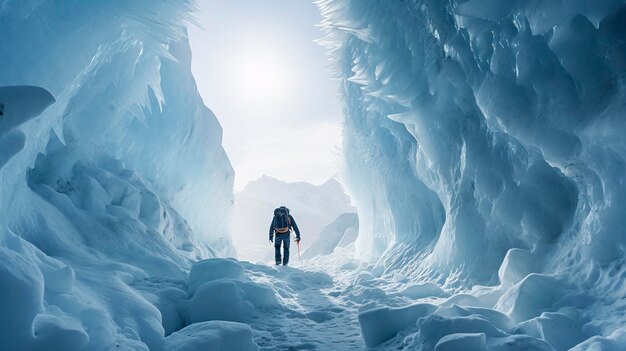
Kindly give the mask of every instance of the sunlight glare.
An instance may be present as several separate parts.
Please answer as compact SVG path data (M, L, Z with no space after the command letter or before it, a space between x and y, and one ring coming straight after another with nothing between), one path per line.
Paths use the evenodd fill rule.
M289 66L281 56L277 52L267 48L262 48L251 46L246 49L246 54L238 56L233 65L234 78L232 86L238 96L247 104L266 107L275 105L282 101L288 101L293 90L293 74L289 70Z

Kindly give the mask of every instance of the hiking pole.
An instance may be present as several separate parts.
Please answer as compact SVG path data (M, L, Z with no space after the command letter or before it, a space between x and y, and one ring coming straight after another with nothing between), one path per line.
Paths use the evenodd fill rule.
M300 251L299 241L296 241L297 246L297 250L298 254L299 262L301 262Z

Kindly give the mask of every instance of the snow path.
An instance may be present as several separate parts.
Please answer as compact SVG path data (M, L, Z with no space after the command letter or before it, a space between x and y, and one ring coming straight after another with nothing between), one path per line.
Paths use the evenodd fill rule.
M249 278L259 283L270 284L278 293L285 307L262 311L257 311L249 323L253 330L255 341L261 350L310 350L314 349L325 350L342 349L340 350L364 349L365 345L361 337L357 317L359 305L343 295L349 285L347 279L350 275L333 266L325 271L308 263L299 264L295 263L293 267L276 267L240 262L246 268Z
M194 264L189 275L190 300L181 304L187 306L187 320L191 325L167 338L168 343L174 345L187 334L202 339L195 330L216 330L231 334L220 339L225 345L245 334L247 350L368 350L409 350L552 351L568 350L597 334L584 326L591 320L578 310L585 307L583 300L574 306L567 302L577 297L577 292L560 280L544 274L514 275L527 269L522 249L507 255L500 273L501 284L497 286L475 286L469 291L456 291L443 288L434 282L412 281L397 274L384 274L380 266L357 261L352 258L354 250L339 248L332 254L294 263L291 267L276 266L229 259L208 259ZM240 322L237 326L216 324L201 325L208 320ZM190 347L179 350L197 350Z
M354 251L349 248L339 248L333 255L321 256L299 262L296 256L290 267L248 263L244 261L237 262L245 268L247 278L260 285L271 286L276 293L280 303L279 307L264 309L255 309L250 319L245 322L253 329L255 341L261 350L363 350L367 348L363 339L358 319L359 312L383 306L392 307L401 307L414 304L414 300L399 291L407 285L386 278L376 277L371 264L361 263L353 258ZM377 346L377 350L394 350L401 349L405 336L417 332L413 322L413 326L401 328L396 336ZM432 297L424 300L436 303L443 302L442 298Z

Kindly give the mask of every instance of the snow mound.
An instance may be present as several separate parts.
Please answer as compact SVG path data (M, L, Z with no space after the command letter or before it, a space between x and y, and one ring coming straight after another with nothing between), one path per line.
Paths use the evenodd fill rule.
M550 276L537 274L534 273L529 275L516 285L510 289L501 297L496 306L496 309L509 315L515 322L521 322L540 315L544 311L554 306L557 301L563 297L565 292L562 282L556 278Z
M411 284L403 288L399 293L400 294L415 300L427 297L438 297L446 295L443 289L437 285L433 283L427 282L429 283L415 284Z
M224 321L211 321L193 324L168 336L165 340L164 351L191 351L204 350L227 351L232 350L251 351L255 351L259 349L257 345L253 342L252 332L251 328L247 325L239 323Z
M397 294L386 294L381 289L381 295L371 300L362 299L352 293L350 299L356 303L364 304L358 318L362 336L367 346L387 348L402 347L418 350L552 350L567 350L594 338L599 332L584 311L592 301L588 296L578 294L571 286L560 279L548 275L531 273L514 285L504 283L497 286L474 286L471 291L455 293L451 295L434 283L400 284L403 288ZM528 252L509 253L500 270L507 278L502 282L513 281L514 273L529 267L529 262L518 257L528 258ZM371 291L389 285L389 277L375 278L367 271L355 274L357 287L346 287L346 292L358 290ZM371 307L371 303L396 306ZM410 304L398 297L419 301Z
M267 309L280 306L275 291L268 285L250 281L247 277L243 266L230 259L210 259L196 262L189 273L189 282L191 298L188 305L188 318L191 323L214 320L221 320L243 322L249 320L255 308L260 309Z
M397 332L416 322L418 319L435 311L436 307L429 304L416 304L400 308L391 308L385 307L368 310L359 314L358 318L363 338L367 346L372 347L376 346L396 335Z
M194 263L189 273L189 284L192 290L199 284L222 278L240 279L244 278L245 274L244 267L232 260L216 259L208 259Z

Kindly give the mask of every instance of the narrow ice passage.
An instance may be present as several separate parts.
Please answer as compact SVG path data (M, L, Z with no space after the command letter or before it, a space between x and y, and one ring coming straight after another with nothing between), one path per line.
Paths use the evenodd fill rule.
M359 228L345 247L316 246L317 253L328 253L285 268L236 261L230 222L234 207L233 168L222 145L222 128L200 96L191 69L191 51L186 30L197 8L194 0L72 1L42 0L2 0L0 14L0 350L108 351L113 350L166 351L287 349L452 351L626 351L626 77L626 3L622 0L368 0L318 0L323 40L339 82L344 114L341 176L357 208ZM258 232L265 240L266 225Z

